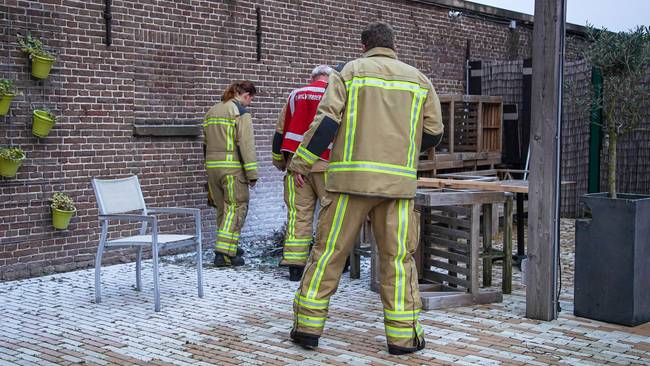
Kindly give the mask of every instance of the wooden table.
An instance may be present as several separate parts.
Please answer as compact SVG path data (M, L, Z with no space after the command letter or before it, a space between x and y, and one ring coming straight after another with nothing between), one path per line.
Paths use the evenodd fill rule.
M516 265L520 266L522 260L526 257L524 236L525 224L524 202L528 193L528 181L524 180L511 178L513 174L522 174L527 171L521 170L493 169L489 170L446 174L439 175L440 178L422 178L418 179L418 187L464 189L477 189L501 192L508 192L515 193L516 197L517 247L517 254L512 257ZM504 176L511 179L503 179L499 180L499 176ZM573 182L562 182L562 184L570 184Z
M517 254L513 256L516 265L520 266L522 260L526 257L525 250L524 233L525 229L524 224L525 219L524 206L524 202L528 193L528 181L520 179L512 179L512 175L522 175L528 171L523 170L500 169L444 174L438 175L437 178L418 178L418 187L464 189L477 189L491 191L516 193L517 239ZM567 181L562 181L561 184L566 185L575 184L575 182Z

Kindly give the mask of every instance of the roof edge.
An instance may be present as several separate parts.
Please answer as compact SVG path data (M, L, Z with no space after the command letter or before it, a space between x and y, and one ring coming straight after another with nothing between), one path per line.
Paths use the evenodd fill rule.
M534 16L529 14L519 12L496 7L489 5L475 3L470 1L460 0L408 0L410 1L424 4L441 6L447 8L461 10L487 15L505 20L514 20L532 26L534 22ZM585 35L587 30L585 26L570 23L566 23L566 28L567 32L579 35Z

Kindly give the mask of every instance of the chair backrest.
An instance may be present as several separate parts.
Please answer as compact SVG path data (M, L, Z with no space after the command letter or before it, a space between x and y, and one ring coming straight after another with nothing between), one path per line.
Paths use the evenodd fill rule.
M137 176L132 176L127 178L115 179L99 179L93 178L92 183L99 209L99 214L111 214L124 213L139 210L143 210L146 215L146 208L145 203Z

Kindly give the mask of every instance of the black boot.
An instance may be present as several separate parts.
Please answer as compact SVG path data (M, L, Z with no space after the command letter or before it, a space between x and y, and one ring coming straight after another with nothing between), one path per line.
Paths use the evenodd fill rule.
M418 341L418 345L417 346L412 348L408 348L390 345L389 343L388 347L388 352L392 355L402 355L416 352L421 350L425 348L426 342L424 338L420 341Z
M289 277L290 281L300 281L303 273L304 267L300 266L290 266L289 269L290 276Z
M233 257L229 257L230 261L231 262L233 267L242 266L245 264L244 258L240 255L238 254Z
M343 270L343 273L347 273L349 271L350 267L350 256L348 256L345 263Z
M214 266L219 267L227 267L232 265L230 258L230 257L218 252L215 252L214 265Z
M303 347L303 348L311 350L318 346L319 336L312 335L304 333L300 333L292 329L290 336L293 342Z

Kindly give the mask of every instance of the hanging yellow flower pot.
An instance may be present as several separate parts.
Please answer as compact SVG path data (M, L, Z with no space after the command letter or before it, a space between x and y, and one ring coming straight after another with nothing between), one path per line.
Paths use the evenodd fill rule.
M0 96L0 116L3 116L7 114L12 100L15 96L15 94L4 94Z
M9 178L14 177L17 173L17 171L20 166L25 158L25 154L23 150L19 148L15 147L7 147L5 148L0 148L0 176Z
M57 192L53 194L51 207L52 211L52 223L55 229L67 229L72 217L76 214L76 208L72 199L67 195L63 193Z
M43 44L38 38L34 37L28 32L25 36L18 34L18 41L21 51L26 54L31 58L32 72L31 70L33 76L39 79L47 79L55 59L53 55L43 48Z
M33 122L32 131L33 135L42 138L47 137L51 129L55 124L56 120L56 116L52 113L48 111L44 110L33 110Z
M12 99L16 96L16 92L12 80L2 78L0 81L0 116L4 116L8 113L9 109Z
M61 230L67 229L72 218L76 214L76 210L72 211L68 211L60 210L52 207L52 224L54 228L59 229L63 229Z
M50 71L55 60L53 57L49 57L40 55L33 54L31 57L32 61L32 68L31 72L33 76L39 79L46 79L49 75Z

